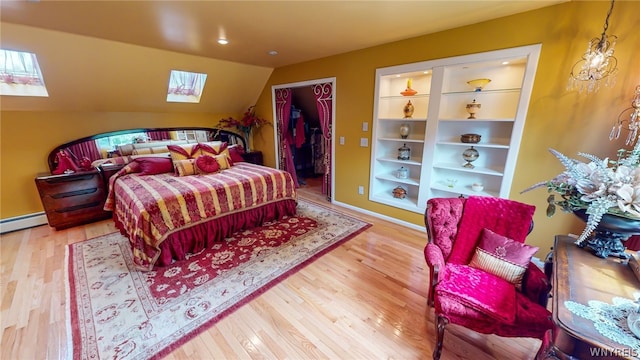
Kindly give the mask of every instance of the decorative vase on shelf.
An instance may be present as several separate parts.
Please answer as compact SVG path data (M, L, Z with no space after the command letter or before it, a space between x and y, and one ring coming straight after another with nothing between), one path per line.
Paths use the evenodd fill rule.
M479 152L472 146L471 147L466 149L462 154L463 159L468 162L462 166L471 169L475 168L475 166L471 164L473 161L477 160L479 156Z
M404 118L412 118L413 112L414 114L414 107L410 100L409 100L407 104L403 107Z
M473 102L466 105L466 111L471 115L466 119L476 119L475 115L481 107L481 104L477 103L475 99L472 101Z
M408 169L404 167L400 167L396 172L396 174L395 174L398 179L408 179L409 177L409 171Z
M412 96L418 93L417 92L417 91L413 89L412 88L412 79L410 78L408 79L407 80L407 86L405 90L399 93L402 95L405 96Z
M400 186L395 187L392 192L393 197L399 199L404 199L406 196L407 192L408 191Z
M411 154L411 149L405 145L404 143L402 147L398 149L398 160L410 160Z
M402 139L406 139L408 136L410 132L410 128L408 124L404 123L400 125L400 135Z
M603 258L610 256L628 259L629 255L625 251L624 241L628 240L633 235L640 235L640 220L636 220L610 214L605 214L597 226L592 236L581 243L580 247L590 249L594 255ZM588 215L584 209L572 211L575 215L586 223Z

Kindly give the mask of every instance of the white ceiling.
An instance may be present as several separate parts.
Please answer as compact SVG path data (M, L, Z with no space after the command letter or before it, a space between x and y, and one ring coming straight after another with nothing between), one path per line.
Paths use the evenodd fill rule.
M432 0L404 1L187 1L135 0L130 1L96 0L80 1L34 0L6 1L0 2L0 21L26 25L200 56L274 68L445 30L565 2L570 0L529 0L501 1L494 0L442 1ZM216 42L221 35L231 42L223 47ZM279 54L273 57L267 53L275 49Z

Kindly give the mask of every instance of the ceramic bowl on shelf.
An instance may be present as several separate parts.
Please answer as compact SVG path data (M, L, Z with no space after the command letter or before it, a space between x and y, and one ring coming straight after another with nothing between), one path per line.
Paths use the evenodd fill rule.
M468 133L466 134L462 134L460 138L460 141L464 143L478 143L481 139L481 135L472 133Z
M407 88L407 89L399 93L404 96L412 96L418 93L417 92L417 91L413 89L409 88Z
M471 187L473 191L479 192L484 190L484 186L480 183L473 183Z
M491 80L487 78L479 78L481 79L476 79L468 81L467 83L474 88L474 91L478 92L482 90Z

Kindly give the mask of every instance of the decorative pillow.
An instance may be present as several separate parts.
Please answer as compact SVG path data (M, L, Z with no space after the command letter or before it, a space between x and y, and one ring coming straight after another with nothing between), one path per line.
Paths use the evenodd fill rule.
M162 153L168 153L169 150L168 150L167 146L160 146L156 147L152 147L151 149L151 153L155 154Z
M164 153L140 155L131 155L128 157L132 160L134 160L140 158L146 158L155 157L162 158L171 159L169 151ZM113 158L116 159L118 158Z
M223 154L219 155L214 156L214 158L219 165L219 169L222 170L230 168L232 165L229 157Z
M132 144L123 144L117 146L117 151L120 156L124 156L131 155L133 154L133 150L134 148Z
M140 157L133 160L140 165L141 175L151 175L165 173L174 171L174 166L171 159L167 157Z
M513 284L521 290L522 280L533 255L539 250L539 248L524 244L495 233L484 227L482 234L481 239L477 248L469 265L495 275Z
M180 160L191 159L193 158L193 153L192 155L193 150L198 150L193 148L198 144L185 144L183 145L167 145L171 158L175 162Z
M245 161L241 154L245 153L243 147L240 145L233 145L228 147L228 151L231 159L234 163L240 162L244 162Z
M173 165L178 176L182 176L195 175L196 173L195 159L185 159L181 160L173 161Z
M206 155L213 156L218 155L227 149L228 145L226 142L212 142L208 143L199 143L193 148L192 154L194 158L201 155Z
M152 149L150 148L142 148L138 149L133 149L132 154L133 155L143 155L152 154Z
M196 171L198 174L209 173L214 173L220 170L220 166L217 160L213 156L205 155L200 155L195 160Z

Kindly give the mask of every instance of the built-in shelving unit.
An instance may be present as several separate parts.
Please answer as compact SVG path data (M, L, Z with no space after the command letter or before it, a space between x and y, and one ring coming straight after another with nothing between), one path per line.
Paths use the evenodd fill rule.
M541 45L528 46L377 69L375 90L371 168L369 200L416 212L424 212L428 198L479 195L508 197L514 172ZM480 153L472 168L462 166L466 163L461 154L471 146ZM460 134L473 133L482 135L478 144L461 143ZM492 80L479 91L466 82L485 77ZM474 102L482 104L472 120L467 110L467 104ZM409 160L398 160L399 148L410 147L411 155ZM400 127L404 123L411 129L406 140L400 137ZM410 100L414 110L410 118L405 117L404 108ZM404 198L395 198L394 191L399 186L407 192ZM396 171L402 167L409 170L408 178L399 178ZM409 96L402 96L409 83L416 94ZM475 191L471 188L474 183L483 185L483 190Z

